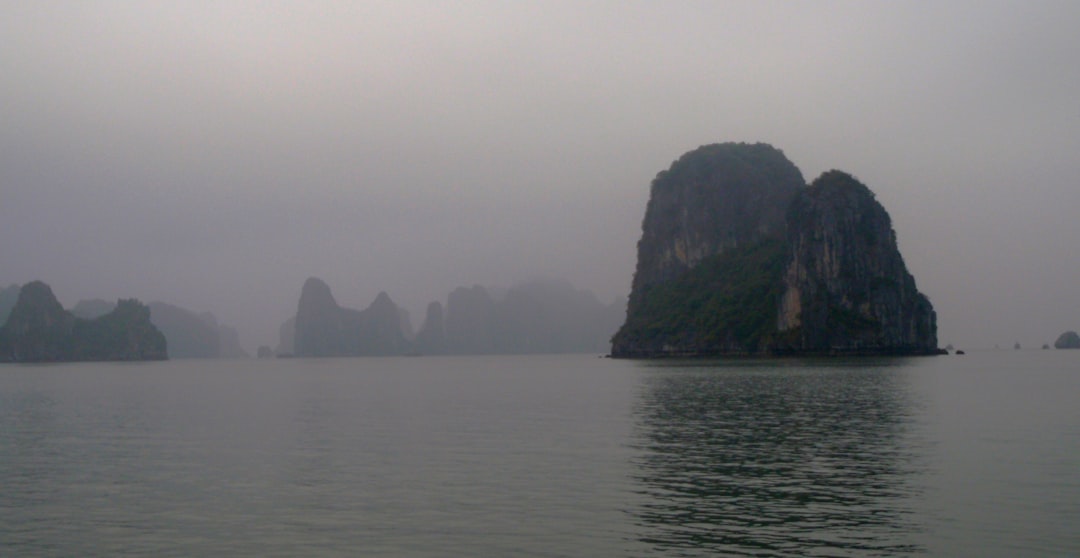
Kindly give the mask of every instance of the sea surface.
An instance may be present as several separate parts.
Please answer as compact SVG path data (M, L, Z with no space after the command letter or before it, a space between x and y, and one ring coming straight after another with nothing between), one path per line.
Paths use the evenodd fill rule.
M971 351L965 356L843 360L621 361L591 355L179 361L123 364L0 365L0 556L542 556L1080 556L1080 351Z

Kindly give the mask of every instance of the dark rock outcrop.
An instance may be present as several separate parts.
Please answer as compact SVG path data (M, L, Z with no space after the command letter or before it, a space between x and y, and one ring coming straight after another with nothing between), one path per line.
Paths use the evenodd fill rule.
M197 313L174 305L159 301L149 302L151 321L166 337L170 358L245 358L250 356L240 347L238 330L218 323L216 316L209 312ZM71 311L77 317L87 319L97 318L113 310L117 305L101 299L79 300Z
M120 299L112 311L92 320L75 319L72 360L114 361L165 360L168 354L166 337L151 323L151 310L136 299Z
M1080 336L1074 331L1066 331L1060 335L1054 343L1054 347L1057 349L1080 349Z
M326 283L316 278L309 278L303 286L295 319L295 334L294 347L296 356L320 357L339 356L394 355L406 354L410 349L408 341L404 336L399 309L385 293L380 293L372 305L363 311L339 307Z
M165 336L150 322L150 310L135 299L121 299L111 311L94 319L82 319L63 309L49 286L38 280L22 286L17 301L0 333L0 360L22 362L96 361L111 360L164 360L167 356Z
M72 360L72 333L76 318L63 308L48 285L40 281L33 281L23 286L3 328L3 341L8 345L4 349L4 360L32 362L43 362Z
M809 187L803 186L800 172L777 150L765 145L725 144L702 147L684 156L654 180L638 249L638 264L625 322L612 340L612 357L702 356L740 354L937 354L936 317L928 299L918 292L898 250L890 218L868 189L850 176L837 170L825 173Z

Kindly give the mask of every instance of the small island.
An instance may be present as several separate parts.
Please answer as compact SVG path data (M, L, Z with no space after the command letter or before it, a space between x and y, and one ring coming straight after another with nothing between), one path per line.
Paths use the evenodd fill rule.
M1058 337L1054 344L1055 349L1080 349L1080 336L1074 331L1069 330L1063 333Z

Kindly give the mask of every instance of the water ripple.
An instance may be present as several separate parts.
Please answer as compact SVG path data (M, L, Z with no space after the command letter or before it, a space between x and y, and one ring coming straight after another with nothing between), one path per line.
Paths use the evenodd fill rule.
M639 540L664 555L691 556L719 553L750 556L866 556L920 553L914 534L921 529L907 504L919 490L910 480L920 467L906 434L910 412L900 376L887 367L781 369L744 363L739 365L658 368L648 377L637 408L637 478L644 503L634 512L643 533Z

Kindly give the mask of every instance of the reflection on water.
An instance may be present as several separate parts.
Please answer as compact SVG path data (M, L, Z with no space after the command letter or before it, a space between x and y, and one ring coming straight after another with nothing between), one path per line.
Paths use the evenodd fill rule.
M644 499L637 513L642 542L667 555L713 554L767 556L816 555L891 555L921 553L914 535L920 528L909 505L918 492L913 477L921 465L908 431L912 404L905 391L903 371L885 361L848 366L746 361L721 365L654 366L649 369L637 411L638 479Z

